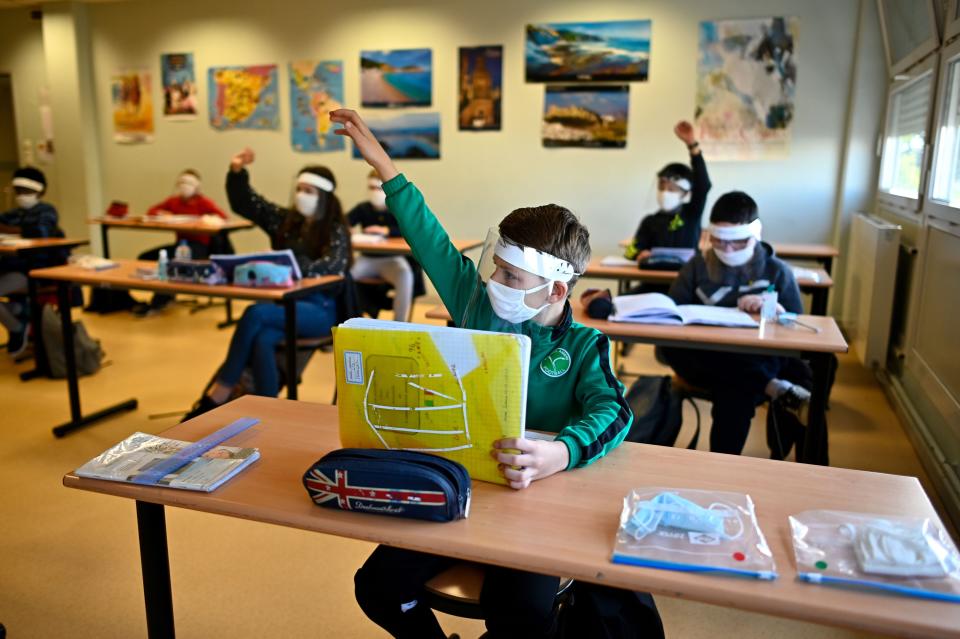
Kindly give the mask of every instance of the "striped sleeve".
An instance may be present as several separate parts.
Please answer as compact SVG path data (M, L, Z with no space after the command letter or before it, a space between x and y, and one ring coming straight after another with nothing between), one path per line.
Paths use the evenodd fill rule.
M577 422L563 429L556 438L567 445L570 459L568 469L587 466L617 447L625 439L633 420L633 415L623 393L623 386L613 374L610 364L610 344L606 335L599 333L595 336L593 351L582 360L575 392L582 409L582 416Z

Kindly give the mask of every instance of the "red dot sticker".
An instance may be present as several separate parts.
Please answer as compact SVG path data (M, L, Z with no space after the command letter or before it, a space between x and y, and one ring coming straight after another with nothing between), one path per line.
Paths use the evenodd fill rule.
M733 558L737 561L744 561L746 557L745 557L744 553L740 552L736 552L733 554Z

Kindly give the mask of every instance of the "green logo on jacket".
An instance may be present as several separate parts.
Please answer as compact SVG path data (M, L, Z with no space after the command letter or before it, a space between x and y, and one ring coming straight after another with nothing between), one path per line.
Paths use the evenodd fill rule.
M557 348L541 361L540 366L540 370L546 375L553 378L557 378L562 376L567 373L571 365L571 358L568 352L562 348Z

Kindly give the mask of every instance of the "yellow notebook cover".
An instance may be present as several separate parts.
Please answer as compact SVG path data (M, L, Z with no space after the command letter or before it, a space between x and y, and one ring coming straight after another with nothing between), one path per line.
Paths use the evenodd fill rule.
M366 319L352 319L334 329L334 336L341 446L347 447L402 449L435 453L464 464L473 479L506 484L490 454L494 440L524 435L530 339L526 336Z

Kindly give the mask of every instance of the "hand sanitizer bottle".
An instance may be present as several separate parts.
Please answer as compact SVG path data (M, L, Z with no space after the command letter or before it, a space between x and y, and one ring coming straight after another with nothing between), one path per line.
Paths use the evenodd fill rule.
M762 301L760 319L761 337L765 332L765 328L768 324L772 326L776 323L778 303L778 294L773 285L770 285L761 295Z
M168 278L167 273L168 261L168 257L166 249L161 249L159 253L157 268L157 279L161 281L166 281Z
M192 260L192 252L187 240L181 240L178 244L175 250L174 258L178 261L185 260Z

